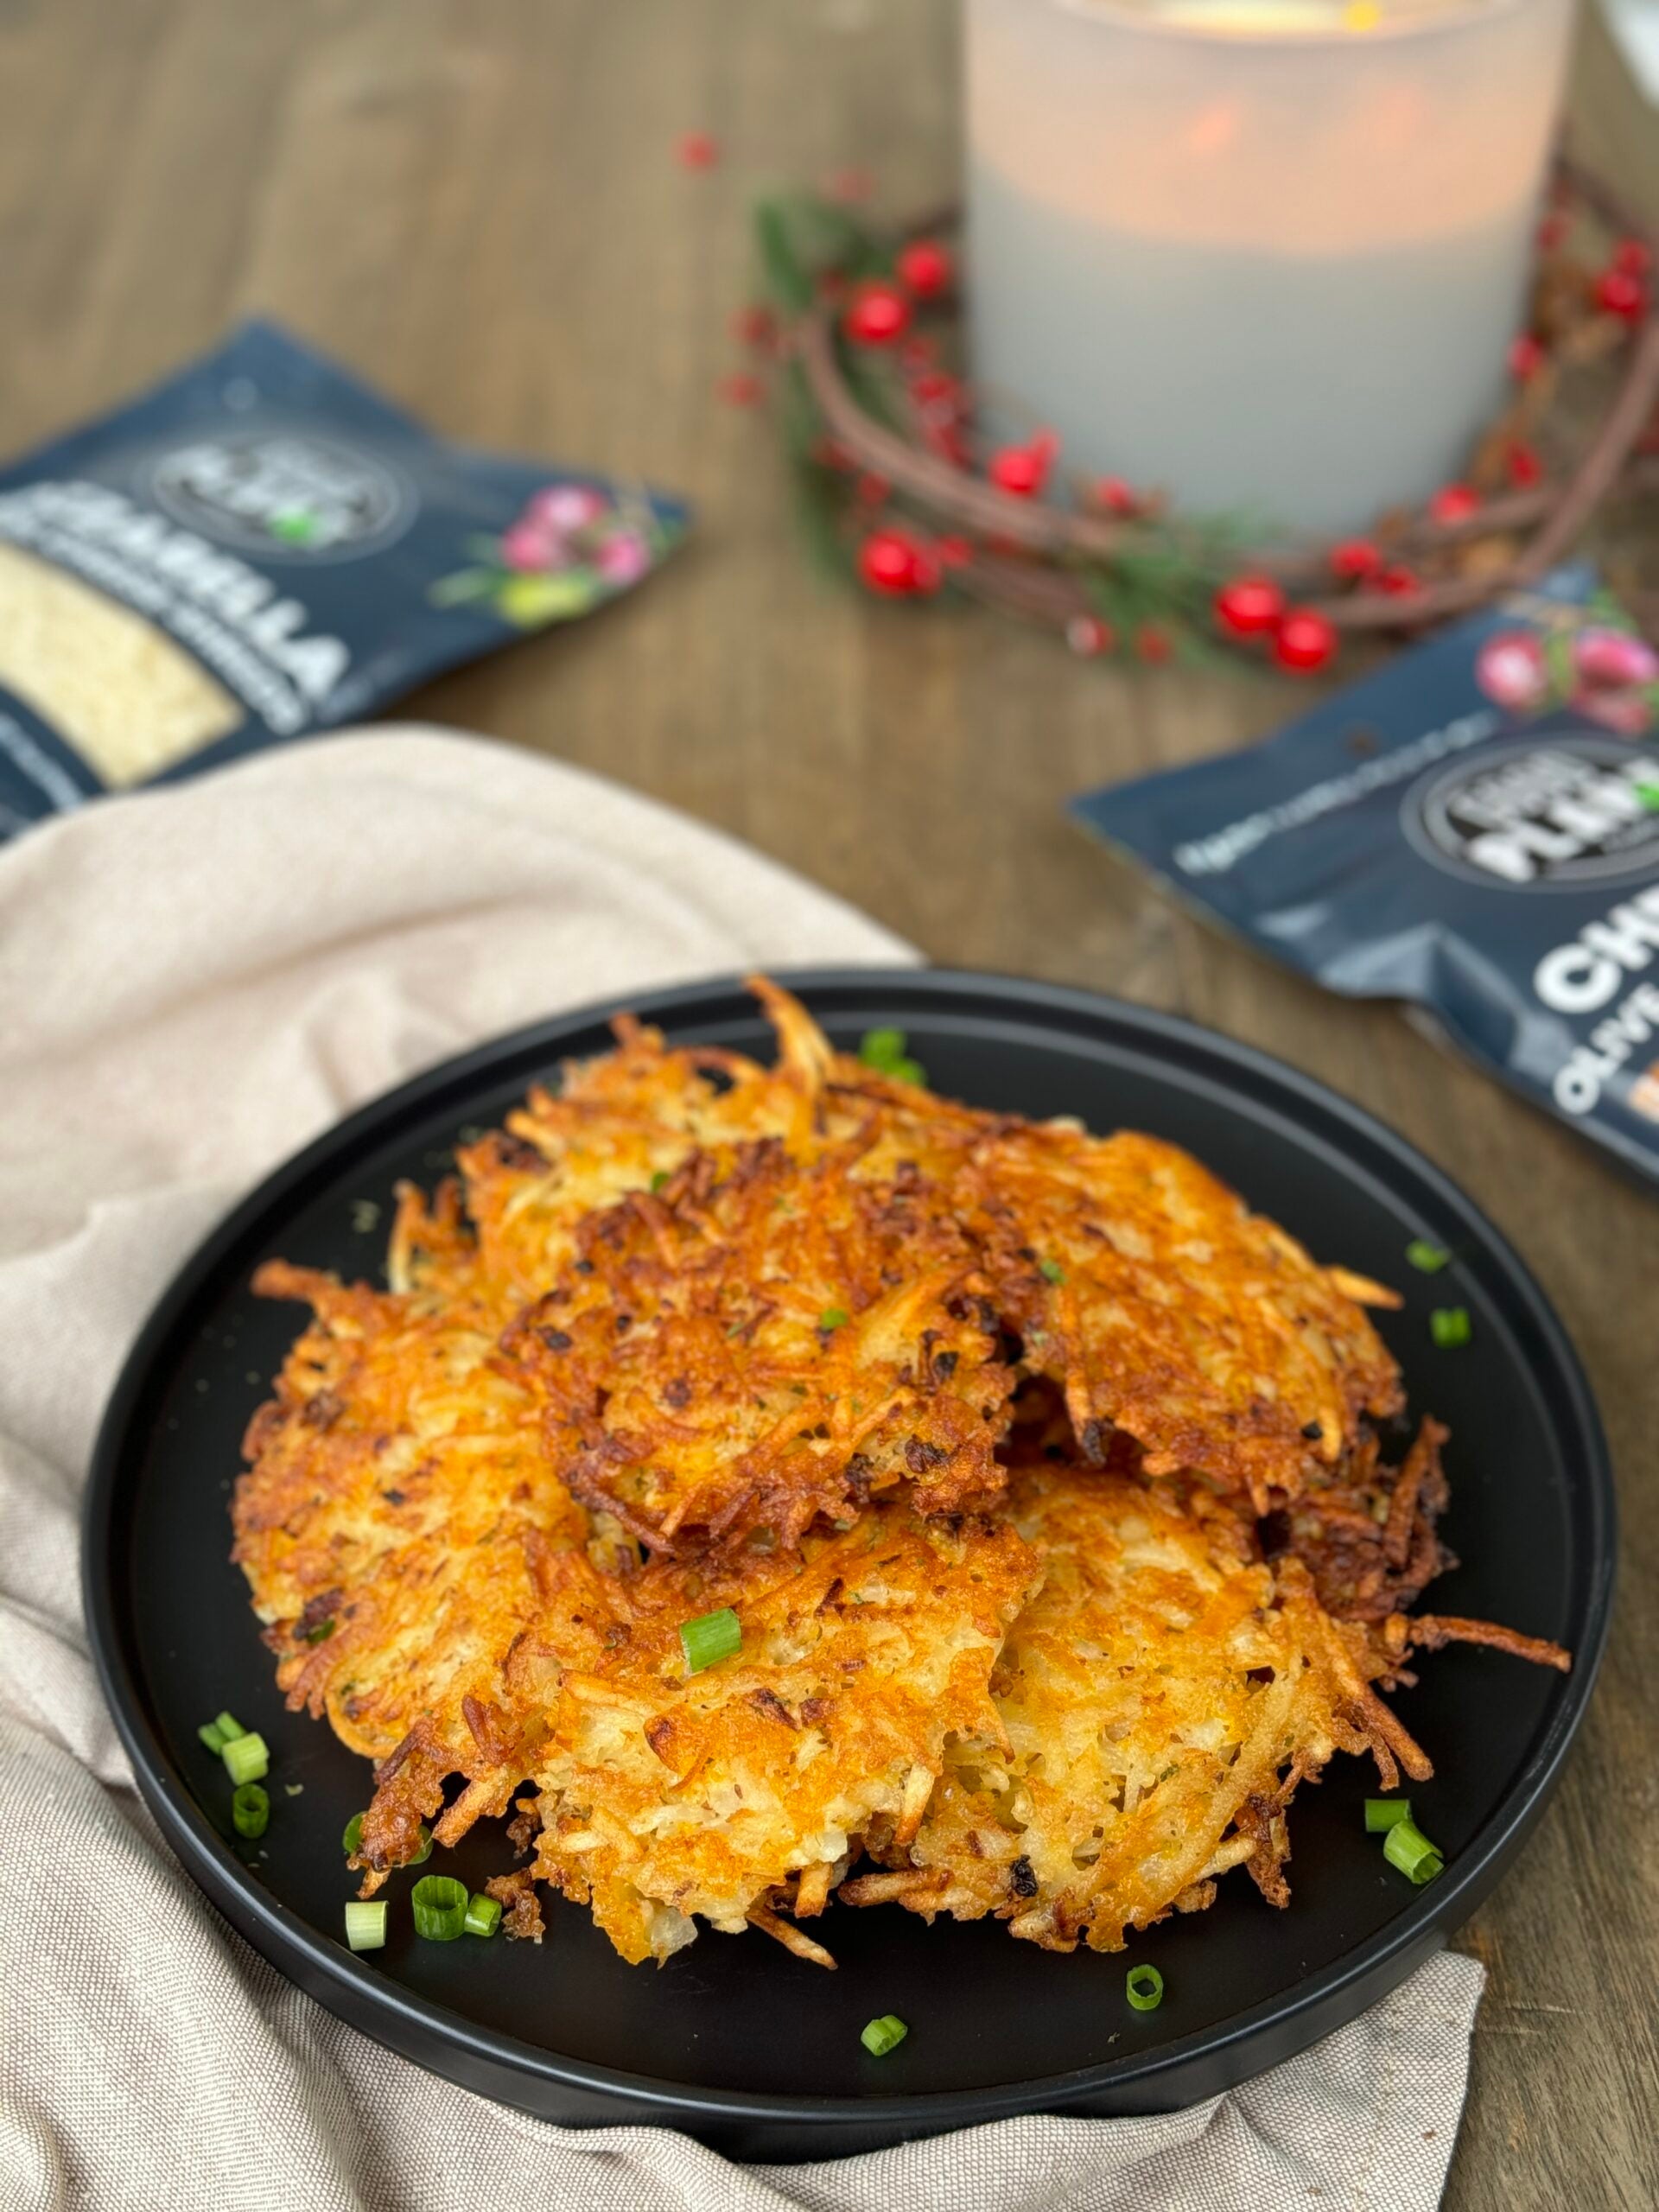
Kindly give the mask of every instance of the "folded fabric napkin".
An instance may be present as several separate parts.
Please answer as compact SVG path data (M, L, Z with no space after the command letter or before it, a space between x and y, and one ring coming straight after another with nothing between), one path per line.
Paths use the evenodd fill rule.
M1262 2212L1306 2202L1370 2212L1420 2212L1438 2202L1461 2107L1481 1969L1446 1955L1353 2026L1243 2089L1177 2115L1115 2121L1032 2117L840 2163L745 2171L666 2131L567 2132L498 2108L379 2049L291 1988L218 1918L164 1849L137 1799L86 1655L76 1573L78 1496L101 1406L138 1323L179 1262L242 1190L347 1108L479 1039L584 1001L758 964L909 962L912 950L831 898L711 831L586 775L515 752L426 730L394 728L267 755L183 786L101 803L36 831L0 855L0 1836L10 1905L0 1917L0 2204L107 2211L230 2202L248 2212L385 2212L538 2203L569 2212L852 2212L1000 2206L1024 2212Z

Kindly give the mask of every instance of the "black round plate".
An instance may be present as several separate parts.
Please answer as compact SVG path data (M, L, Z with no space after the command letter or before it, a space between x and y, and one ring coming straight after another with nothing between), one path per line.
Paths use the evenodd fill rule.
M463 1128L494 1123L531 1081L607 1046L609 1007L576 1013L471 1052L359 1111L267 1180L189 1262L143 1332L116 1389L99 1441L86 1513L86 1610L102 1680L146 1801L182 1862L232 1924L297 1984L362 2031L464 2086L565 2124L672 2124L739 2156L785 2159L838 2154L1029 2110L1109 2114L1178 2107L1281 2061L1353 2017L1437 1948L1484 1897L1541 1813L1590 1694L1607 1629L1615 1542L1611 1478L1598 1417L1574 1352L1535 1281L1488 1221L1436 1169L1358 1108L1258 1053L1175 1019L1069 989L966 972L830 970L786 977L841 1045L873 1026L903 1027L936 1088L986 1107L1147 1129L1186 1147L1317 1252L1401 1287L1407 1304L1380 1324L1403 1366L1414 1408L1451 1422L1449 1541L1465 1563L1436 1587L1434 1605L1564 1641L1577 1655L1570 1677L1468 1647L1432 1656L1399 1707L1438 1770L1413 1796L1420 1823L1447 1854L1444 1876L1414 1891L1362 1827L1369 1770L1341 1758L1294 1808L1292 1904L1275 1913L1238 1877L1209 1913L1170 1920L1118 1956L1056 1956L1012 1939L999 1923L929 1927L898 1909L832 1910L819 1929L841 1962L833 1975L798 1961L762 1936L706 1933L660 1970L625 1966L581 1909L552 1902L543 1944L421 1942L399 1910L385 1950L354 1958L340 1941L347 1877L338 1839L366 1796L367 1770L316 1722L283 1712L229 1546L226 1509L242 1433L295 1332L296 1312L250 1296L251 1271L272 1254L357 1276L378 1272L395 1182L440 1175ZM273 1817L258 1845L234 1838L223 1768L198 1745L197 1724L227 1706L271 1744ZM769 1032L741 985L725 980L635 1002L667 1035L770 1053ZM511 1862L493 1822L452 1856L473 1885ZM1125 1966L1144 1957L1165 1974L1162 2008L1136 2013L1124 2001ZM861 2049L863 2024L890 2012L911 2024L908 2041L880 2061ZM1433 1346L1429 1308L1465 1305L1473 1341L1453 1352ZM1414 1236L1452 1249L1454 1262L1437 1276L1414 1274L1402 1255Z

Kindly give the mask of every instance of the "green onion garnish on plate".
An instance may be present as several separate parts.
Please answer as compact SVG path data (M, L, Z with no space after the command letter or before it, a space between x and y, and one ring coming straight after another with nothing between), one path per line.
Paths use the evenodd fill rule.
M1470 1343L1472 1333L1471 1321L1467 1308L1461 1306L1433 1310L1429 1317L1431 1336L1437 1347L1443 1349L1459 1348Z
M270 1805L268 1793L257 1782L242 1783L235 1789L232 1801L232 1818L237 1833L245 1838L256 1839L264 1834L269 1823Z
M864 2048L874 2056L884 2056L896 2048L908 2035L908 2025L897 2016L890 2014L872 2018L861 2031L861 2041Z
M1452 1255L1451 1252L1424 1239L1414 1239L1406 1247L1405 1256L1409 1265L1419 1271L1427 1274L1437 1273L1449 1264Z
M269 1771L270 1761L269 1750L263 1737L256 1732L238 1733L223 1745L221 1757L232 1780L237 1785L263 1780Z
M731 1608L723 1608L680 1624L679 1634L689 1672L696 1674L740 1652L742 1642L741 1629L737 1615Z
M346 1938L349 1947L354 1953L383 1948L386 1939L388 1905L385 1900L348 1902L344 1908Z
M1383 1845L1384 1856L1419 1887L1439 1876L1444 1868L1444 1859L1435 1846L1408 1819L1395 1822L1388 1830Z
M347 1858L356 1855L359 1851L365 1815L360 1812L353 1815L343 1832L342 1848Z
M824 1308L819 1316L818 1325L820 1331L829 1332L847 1325L850 1318L846 1309L836 1306Z
M425 1876L412 1888L411 1901L416 1934L429 1940L447 1942L455 1940L463 1933L469 1905L469 1895L464 1884L450 1876Z
M468 1900L463 1923L465 1933L487 1938L496 1932L502 1916L502 1906L498 1899L482 1893L474 1893Z
M1161 2004L1164 1993L1164 1980L1157 1967L1146 1964L1141 1964L1130 1968L1126 1978L1126 1993L1129 2005L1138 2012L1151 2012Z
M1412 1809L1409 1799L1367 1798L1364 1804L1365 1831L1372 1834L1385 1833L1399 1822L1411 1821Z

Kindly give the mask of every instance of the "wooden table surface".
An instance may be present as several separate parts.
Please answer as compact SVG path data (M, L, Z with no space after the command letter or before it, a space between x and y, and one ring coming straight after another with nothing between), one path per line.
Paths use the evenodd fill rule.
M1463 1939L1491 1970L1448 2203L1464 2212L1659 2203L1659 1845L1653 1685L1659 1675L1656 1207L1567 1134L1421 1039L1389 1008L1334 1001L1203 929L1066 824L1061 801L1087 784L1236 747L1308 695L1262 677L1110 669L988 615L915 614L842 596L798 556L787 484L765 421L714 396L739 357L728 326L748 283L746 208L764 185L867 166L895 211L949 194L957 156L955 13L941 0L0 0L0 452L128 395L255 308L277 314L450 434L654 479L696 502L696 538L667 574L606 617L525 645L418 695L413 712L496 734L603 772L722 826L864 907L942 961L1025 971L1183 1010L1360 1096L1467 1185L1534 1265L1583 1350L1610 1427L1624 1501L1622 1603L1594 1711L1542 1830ZM1653 116L1625 107L1596 132L1658 194ZM700 175L677 165L676 140L692 128L715 133L723 158ZM1607 119L1608 56L1599 46L1580 67L1580 100Z

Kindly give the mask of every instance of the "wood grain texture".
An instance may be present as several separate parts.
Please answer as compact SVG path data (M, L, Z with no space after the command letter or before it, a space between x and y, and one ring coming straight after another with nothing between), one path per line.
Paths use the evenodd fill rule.
M714 396L739 357L728 323L747 291L747 206L765 183L867 165L895 210L948 194L956 171L955 20L950 0L0 0L0 451L122 397L256 308L286 318L448 433L655 479L695 500L699 528L671 572L610 613L430 687L412 709L583 763L713 821L860 904L939 959L1044 975L1185 1010L1364 1098L1470 1188L1532 1262L1585 1353L1610 1427L1624 1497L1623 1597L1601 1694L1544 1827L1465 1937L1492 1974L1476 2037L1473 2086L1447 2201L1459 2212L1537 2212L1659 2203L1654 2083L1659 2077L1659 1798L1651 1687L1659 1677L1659 1372L1654 1205L1562 1131L1449 1058L1386 1008L1336 1002L1205 931L1065 824L1061 801L1086 783L1205 755L1264 731L1306 694L1267 678L1103 669L988 616L897 611L840 596L796 554L787 489L765 423ZM675 140L694 127L716 134L723 159L699 175L676 164ZM1623 97L1598 48L1586 68L1592 102ZM1630 137L1592 105L1586 145Z

